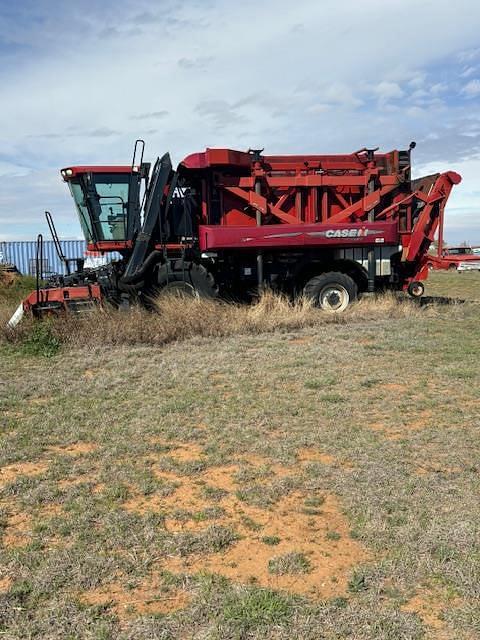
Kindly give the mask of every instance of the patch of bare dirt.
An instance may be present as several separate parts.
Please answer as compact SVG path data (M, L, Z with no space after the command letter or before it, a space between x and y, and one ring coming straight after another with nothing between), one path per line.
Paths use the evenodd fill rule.
M100 588L82 593L79 598L84 602L91 605L104 605L111 604L111 607L120 619L127 619L134 616L143 615L168 614L186 607L189 602L189 595L184 590L165 591L159 576L153 575L144 579L141 584L129 590L121 581L114 582Z
M43 506L43 507L41 511L41 515L45 517L50 517L60 515L64 513L64 510L61 504L54 503L50 503Z
M83 483L88 483L94 481L94 476L92 479L92 474L83 473L74 477L62 479L57 482L58 487L62 489L67 489L70 487L76 486Z
M268 477L275 477L279 478L288 476L295 472L295 469L286 465L276 463L272 463L270 459L256 454L245 454L240 456L235 457L236 462L244 467L249 468L247 467L261 468L265 471Z
M418 413L415 419L409 422L406 426L407 430L411 431L418 430L428 427L431 423L432 411L428 409L424 409Z
M0 593L6 593L9 589L13 581L9 576L5 576L1 578L0 579Z
M79 456L95 451L98 447L98 445L94 443L84 442L80 442L70 445L56 445L48 447L48 450L52 452L70 456L74 457Z
M25 416L24 412L20 411L2 410L1 414L3 414L3 416L8 417L21 418Z
M204 571L218 573L240 583L254 583L265 587L287 590L319 599L345 593L348 576L353 567L367 558L366 550L349 536L349 528L336 497L331 495L317 497L316 508L307 508L306 494L297 492L284 496L273 508L263 508L249 505L238 498L235 493L240 487L238 476L244 467L264 468L270 471L265 481L286 476L295 470L290 467L271 463L264 457L253 454L238 456L235 464L212 467L187 477L159 471L156 476L179 483L172 494L165 496L154 494L149 496L137 495L124 502L124 508L141 514L151 511L165 514L165 528L172 533L184 531L202 531L213 523L230 526L241 538L224 552L199 556L171 557L165 560L163 567L171 571L193 573ZM269 572L269 559L291 552L304 553L311 565L311 571L301 575L274 575ZM299 462L319 462L332 465L337 462L332 456L312 448L299 450ZM200 448L188 444L175 448L170 455L176 460L190 449L192 456L184 459L197 459L202 454ZM216 505L221 508L214 520L201 518L202 511ZM213 492L210 498L206 488L223 490L223 494ZM264 538L268 540L279 538L278 544L270 545L264 542Z
M446 624L443 618L445 609L459 606L460 602L460 598L456 597L452 598L446 598L444 593L437 589L430 589L426 588L418 591L415 596L408 601L402 608L403 611L416 613L430 630L435 631L435 638L442 638L447 636L440 635L445 628Z
M48 464L44 462L27 462L21 463L20 462L12 464L0 468L0 487L5 485L10 482L14 481L18 477L23 475L30 476L38 475L45 472L48 468Z
M421 466L417 466L415 470L416 475L422 476L427 475L432 473L441 474L453 474L462 472L462 468L458 467L445 467L440 463L432 461L425 465Z
M233 475L238 471L238 466L234 464L209 468L200 475L201 480L210 486L221 489L228 492L233 492L238 489L238 485Z
M319 451L313 448L309 447L298 450L297 454L297 458L299 462L319 462L323 464L330 465L334 464L336 460L333 456Z
M372 338L364 337L366 338L361 338L356 341L358 345L369 345L374 344L375 340Z
M201 499L200 494L202 481L207 482L206 478L214 477L216 481L215 487L220 487L222 475L222 469L217 468L212 476L207 473L198 474L195 480L182 478L172 473L159 472L154 474L159 478L177 482L178 486L172 494L165 496L154 494L146 496L140 495L135 495L123 503L123 508L142 515L148 512L164 513L166 517L165 522L166 529L173 531L187 529L204 528L206 523L198 523L194 520L177 519L173 514L177 512L184 511L195 513L211 505L205 500ZM233 482L229 476L228 480L230 491L233 486Z
M156 436L150 439L151 444L163 446L168 449L167 456L179 462L185 462L194 461L204 457L203 449L197 444L192 442L182 443L176 443ZM198 425L198 428L207 428L204 426ZM151 455L147 457L151 459Z
M389 390L389 391L402 392L406 391L407 389L406 385L398 383L387 383L383 385L383 388Z
M394 427L390 427L381 422L373 422L368 424L369 428L382 434L389 440L397 440L402 438L406 434L426 428L431 425L432 413L428 408L416 413L415 418L404 424Z
M226 512L217 522L231 526L241 535L240 539L224 552L183 558L171 557L163 565L169 571L193 573L204 571L218 573L240 583L254 583L260 586L293 592L320 599L345 593L349 573L354 566L367 559L367 553L360 544L350 538L348 524L341 513L337 498L327 495L320 509L313 515L304 509L305 494L297 492L283 498L271 510L250 506L230 495L219 502ZM300 575L274 575L269 572L269 562L273 557L286 554L291 552L303 553L309 560L311 572ZM279 543L273 546L265 543L264 538L279 538ZM327 538L328 531L338 533L338 539ZM256 522L255 532L251 530L249 523Z
M30 542L30 534L32 523L31 518L28 514L21 512L8 515L1 539L3 546L8 547L19 547L24 546Z
M172 482L181 482L181 476L172 472L168 472L154 468L152 470L153 475L157 478L161 480Z
M186 462L195 461L200 459L204 456L203 449L198 445L194 443L187 443L189 444L179 445L175 447L174 451L170 452L169 455L179 462Z

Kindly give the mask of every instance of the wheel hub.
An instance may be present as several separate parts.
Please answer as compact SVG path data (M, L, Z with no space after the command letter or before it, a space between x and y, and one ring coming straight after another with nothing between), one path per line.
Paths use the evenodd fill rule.
M349 295L346 289L340 285L328 285L320 292L319 301L321 308L325 310L334 312L338 311L342 311L348 306L349 300Z

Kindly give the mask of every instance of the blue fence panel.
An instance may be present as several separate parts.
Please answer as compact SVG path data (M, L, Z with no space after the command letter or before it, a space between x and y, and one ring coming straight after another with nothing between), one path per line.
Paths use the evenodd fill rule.
M37 245L36 241L22 241L8 242L4 241L0 243L0 263L9 263L14 264L23 275L35 275L36 265L36 255ZM120 258L119 254L108 254L104 255L87 253L87 246L85 240L64 240L60 242L65 257L73 259L78 258L88 259L86 266L97 266L101 263ZM45 240L43 244L43 275L48 276L54 274L66 274L65 266L59 259L57 255L54 243L50 240ZM74 271L76 265L72 265Z

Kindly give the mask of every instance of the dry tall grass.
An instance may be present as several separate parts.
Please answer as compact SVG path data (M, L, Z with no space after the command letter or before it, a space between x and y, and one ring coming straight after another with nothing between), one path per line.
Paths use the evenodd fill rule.
M152 313L137 306L125 312L106 307L101 307L79 316L73 314L49 320L49 330L52 336L62 343L75 346L128 345L161 345L194 337L219 337L243 334L256 334L275 331L291 331L322 324L341 323L354 323L369 320L419 316L429 312L408 300L399 298L391 293L361 300L342 314L329 314L314 308L308 300L300 299L293 303L287 298L267 291L252 305L229 304L216 301L162 296L155 303L158 313ZM30 334L35 321L27 318L13 331L5 327L8 314L2 313L0 319L2 326L2 340L10 342L23 342Z

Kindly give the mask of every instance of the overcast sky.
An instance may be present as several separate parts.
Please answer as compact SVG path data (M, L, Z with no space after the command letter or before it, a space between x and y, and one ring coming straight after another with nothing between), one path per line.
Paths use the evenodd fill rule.
M448 204L446 238L450 243L469 240L480 245L480 2L472 0L246 0L134 0L79 0L72 2L49 0L0 0L0 240L33 239L39 231L46 233L43 210L53 211L62 238L81 237L69 191L59 177L59 168L76 164L129 164L134 138L146 138L148 160L168 150L176 163L186 155L212 145L237 148L265 147L265 153L347 153L363 147L406 148L412 139L418 143L413 155L416 174L454 168L464 177Z

